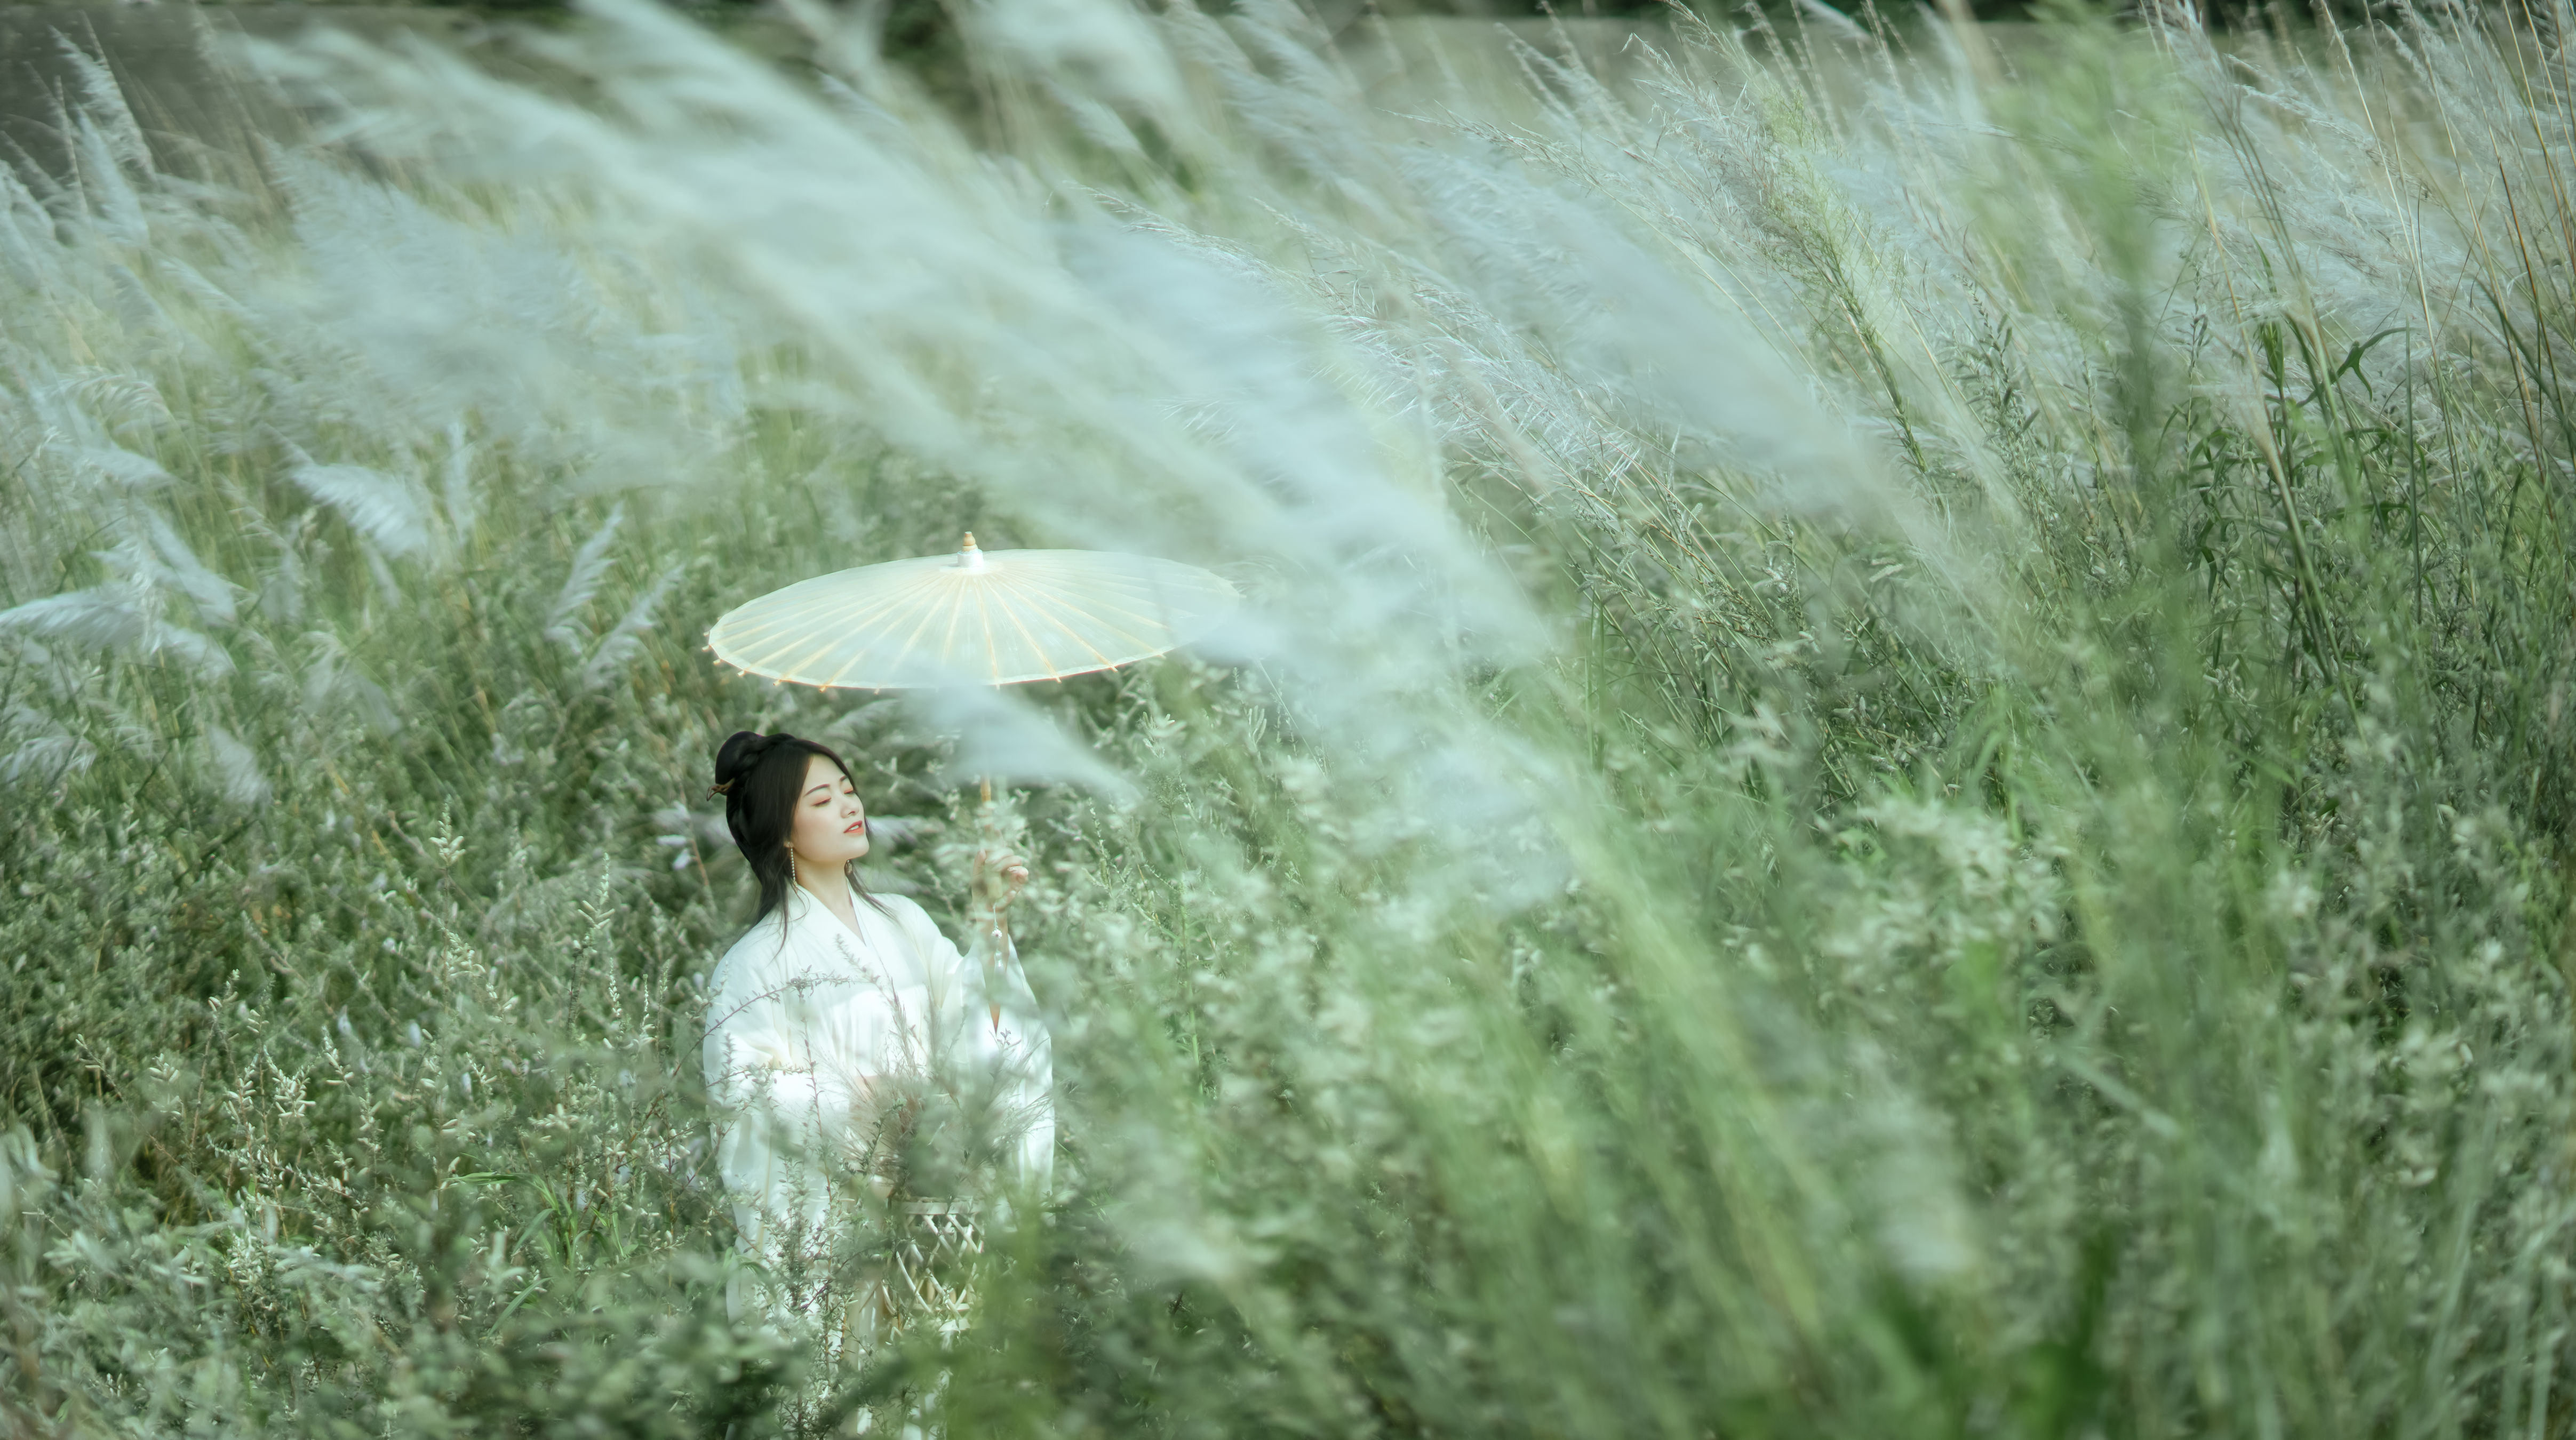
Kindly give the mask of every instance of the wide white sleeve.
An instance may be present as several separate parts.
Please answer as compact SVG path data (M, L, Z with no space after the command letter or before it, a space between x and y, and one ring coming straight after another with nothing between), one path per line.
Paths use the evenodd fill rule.
M1007 936L977 936L962 953L920 906L897 896L896 913L931 979L942 1065L948 1066L961 1091L983 1097L991 1107L990 1122L1008 1146L1015 1180L1043 1191L1051 1178L1055 1128L1052 1100L1051 1043L1034 996Z
M701 1058L716 1119L717 1163L745 1237L757 1247L775 1222L817 1232L824 1226L831 1199L826 1158L849 1143L867 1092L868 1058L837 1042L848 1026L820 1023L813 986L766 927L745 940L720 966L708 1013Z

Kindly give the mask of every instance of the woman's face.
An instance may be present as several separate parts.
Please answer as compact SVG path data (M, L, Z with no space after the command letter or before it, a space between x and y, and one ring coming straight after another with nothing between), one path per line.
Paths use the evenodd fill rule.
M788 841L800 866L836 867L866 854L870 848L864 821L864 809L847 774L824 756L810 754Z

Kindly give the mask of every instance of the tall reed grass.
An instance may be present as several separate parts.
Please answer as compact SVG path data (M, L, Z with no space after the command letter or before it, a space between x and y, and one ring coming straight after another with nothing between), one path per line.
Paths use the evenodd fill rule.
M949 114L875 54L865 16L796 3L797 62L764 61L635 0L601 0L577 28L513 40L506 64L330 37L234 54L240 125L192 137L149 132L102 65L65 111L71 169L0 178L0 958L0 1415L13 1435L816 1434L917 1423L960 1435L2566 1435L2571 1407L2571 855L2571 269L2568 12L2399 9L2376 31L2220 42L2172 14L2123 27L2065 10L2025 37L1808 10L1786 27L1678 13L1602 77L1575 47L1320 33L1275 0L1145 13L1095 0L999 0L968 15L975 114ZM959 778L995 772L1035 869L1021 945L1055 1028L1062 1155L1049 1208L994 1236L973 1326L857 1355L726 1311L734 1254L692 1060L704 972L747 917L749 883L701 791L715 740L744 726L821 734L866 758L886 885L953 908L980 827ZM987 542L1116 546L1218 565L1253 601L1204 655L975 704L825 696L720 677L697 636L727 605L813 572L947 547L969 525ZM856 1284L876 1239L862 1225L824 1285Z

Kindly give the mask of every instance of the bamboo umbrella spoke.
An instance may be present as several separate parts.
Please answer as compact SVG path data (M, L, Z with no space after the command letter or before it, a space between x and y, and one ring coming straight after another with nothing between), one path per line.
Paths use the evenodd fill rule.
M1000 584L1030 600L1045 602L1022 607L1022 613L1031 614L1060 631L1067 640L1098 657L1104 666L1118 663L1082 635L1069 621L1079 619L1090 623L1095 630L1106 632L1113 638L1130 646L1153 643L1143 631L1153 623L1152 617L1136 611L1121 612L1125 617L1142 623L1134 630L1122 629L1103 619L1078 598L1050 592L1040 596L1028 596L1029 583L1006 576Z

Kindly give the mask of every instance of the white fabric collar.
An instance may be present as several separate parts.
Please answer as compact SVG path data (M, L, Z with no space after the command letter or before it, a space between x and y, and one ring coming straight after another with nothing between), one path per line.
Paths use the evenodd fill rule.
M809 916L830 927L831 933L850 936L857 944L866 945L871 943L862 920L856 929L845 923L825 904L800 885L791 883L785 896L790 924L807 924ZM862 908L856 894L853 890L850 894L853 916L857 915Z

